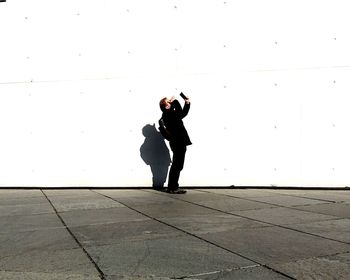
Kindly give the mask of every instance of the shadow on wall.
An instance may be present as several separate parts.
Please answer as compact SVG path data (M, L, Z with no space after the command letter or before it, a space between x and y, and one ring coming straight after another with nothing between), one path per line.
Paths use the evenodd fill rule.
M144 162L151 167L153 184L151 185L155 188L162 188L164 185L167 177L169 166L171 162L170 154L169 150L161 133L156 130L155 124L151 125L148 124L143 127L142 132L145 137L145 141L140 148L140 155Z

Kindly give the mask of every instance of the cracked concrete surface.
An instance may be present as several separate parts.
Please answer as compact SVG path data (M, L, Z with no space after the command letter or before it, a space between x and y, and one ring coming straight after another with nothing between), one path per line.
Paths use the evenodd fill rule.
M52 190L29 190L0 189L0 279L37 280L51 279L92 280L99 279L114 280L118 279L131 280L141 279L150 280L185 279L190 280L245 279L350 279L350 191L324 190L220 189L190 189L186 195L173 195L148 189L122 190L90 189Z

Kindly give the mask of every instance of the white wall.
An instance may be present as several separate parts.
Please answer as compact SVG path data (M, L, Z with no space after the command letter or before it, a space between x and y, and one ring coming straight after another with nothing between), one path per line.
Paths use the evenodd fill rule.
M224 1L212 0L99 0L9 0L0 6L0 186L151 186L151 171L141 158L139 150L144 140L141 129L147 124L157 122L160 117L158 102L162 97L176 95L182 90L192 98L192 108L185 122L194 145L189 147L184 171L181 176L181 185L206 186L244 185L249 186L314 186L341 187L350 185L349 159L350 149L348 96L350 92L350 20L346 0L228 0Z

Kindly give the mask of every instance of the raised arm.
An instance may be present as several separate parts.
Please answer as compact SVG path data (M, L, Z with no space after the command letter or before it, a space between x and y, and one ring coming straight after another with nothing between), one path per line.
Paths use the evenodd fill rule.
M185 103L184 107L182 111L182 118L186 117L190 109L190 104L189 100L186 100Z
M187 116L188 113L190 108L190 103L188 98L185 102L185 104L183 108L182 108L178 100L175 99L172 103L172 105L175 109L176 112L181 119Z

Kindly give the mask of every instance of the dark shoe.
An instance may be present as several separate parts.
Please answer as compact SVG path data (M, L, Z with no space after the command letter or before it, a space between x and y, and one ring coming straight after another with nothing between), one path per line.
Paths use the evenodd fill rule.
M184 194L188 191L179 188L175 189L171 190L173 189L167 189L167 192L171 194Z
M154 190L163 192L167 189L166 188L162 187L153 187Z

